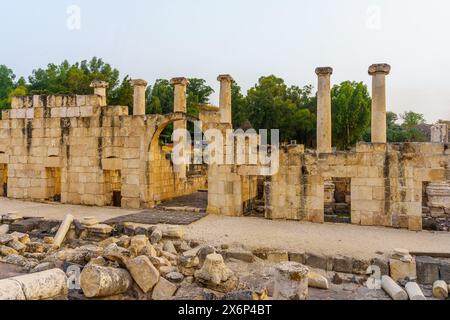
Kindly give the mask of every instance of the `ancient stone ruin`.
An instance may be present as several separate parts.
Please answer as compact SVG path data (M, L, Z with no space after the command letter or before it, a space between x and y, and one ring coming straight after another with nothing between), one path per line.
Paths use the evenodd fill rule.
M201 105L199 119L186 114L186 78L176 78L171 81L174 87L174 112L166 115L145 115L145 90L147 83L143 80L134 80L134 103L132 116L126 106L107 106L106 95L108 83L97 81L92 83L94 95L64 95L13 97L11 110L3 111L0 123L0 176L2 187L1 194L11 198L37 201L54 200L62 203L129 208L150 208L165 200L208 188L208 213L236 216L248 214L256 202L262 203L262 211L267 219L286 219L324 223L327 206L336 201L333 197L336 181L344 179L346 183L342 206L333 206L349 213L347 220L354 224L393 227L419 231L423 226L423 198L427 193L431 213L447 219L449 212L450 149L447 141L442 136L445 130L436 129L432 136L440 141L428 143L388 144L386 138L386 77L390 71L390 65L376 64L369 67L369 74L373 77L372 104L371 143L359 143L354 150L346 152L335 151L332 147L330 81L333 69L317 67L318 83L317 122L317 150L305 150L304 145L284 145L279 148L279 170L273 175L267 173L267 167L260 164L211 164L205 170L195 170L195 166L173 164L170 157L159 144L160 133L172 122L175 128L185 128L187 121L202 121L202 130L215 129L225 133L231 127L231 86L233 79L228 75L220 75L220 106ZM229 155L225 144L223 155L235 157L234 151Z

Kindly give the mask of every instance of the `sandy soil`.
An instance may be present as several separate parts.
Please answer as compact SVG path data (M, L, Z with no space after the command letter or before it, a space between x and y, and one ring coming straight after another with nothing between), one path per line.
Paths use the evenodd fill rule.
M341 254L361 258L372 258L378 252L386 252L396 248L403 248L417 252L440 252L450 253L450 233L428 232L429 231L415 232L411 231L377 227L369 227L341 224L318 224L290 221L274 221L257 218L243 218L227 217L211 215L187 227L187 234L190 239L203 240L215 244L225 244L234 245L243 244L250 248L266 247L276 249L301 250L332 255Z
M39 203L15 200L4 198L0 198L0 214L5 214L11 211L16 211L21 215L25 217L42 217L48 219L62 220L65 215L69 213L73 215L77 219L81 219L90 216L95 216L100 221L107 220L121 215L125 215L139 212L143 210L128 210L111 207L95 207L75 205L69 205L54 203Z

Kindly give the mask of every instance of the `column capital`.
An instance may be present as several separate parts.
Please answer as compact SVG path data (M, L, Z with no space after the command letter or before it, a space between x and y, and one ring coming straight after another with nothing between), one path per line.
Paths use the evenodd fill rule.
M187 79L184 77L175 77L177 78L173 78L170 80L170 84L173 85L182 85L187 86L189 83L188 79Z
M227 74L222 74L224 75L219 75L217 79L217 80L221 82L224 81L233 82L234 80L231 75Z
M90 87L93 88L107 88L109 87L109 83L105 81L97 80L95 80L91 82Z
M315 73L319 76L329 75L333 74L333 68L331 67L319 67L315 69Z
M369 75L373 76L373 75L377 74L381 74L388 75L390 72L391 68L392 67L388 64L382 63L384 64L374 64L369 67L368 71Z
M148 84L147 81L146 81L142 79L132 79L134 80L130 80L130 84L134 87L141 86L147 87Z

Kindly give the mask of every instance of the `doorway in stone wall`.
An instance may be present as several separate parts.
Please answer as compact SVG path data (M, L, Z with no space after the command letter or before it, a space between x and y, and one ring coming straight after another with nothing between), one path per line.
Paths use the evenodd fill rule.
M264 191L265 177L261 176L243 176L241 179L241 188L243 200L243 215L247 216L260 217L265 217L265 200Z
M46 170L47 181L46 190L46 200L58 202L62 201L61 200L61 168L49 167Z
M3 197L7 197L7 193L8 177L8 169L6 164L0 164L0 196Z
M121 180L121 170L104 170L104 175L105 197L106 197L105 202L107 206L121 207L121 199L122 201L121 189L122 185Z
M338 223L351 223L351 178L340 178L334 177L324 182L324 204L325 222Z

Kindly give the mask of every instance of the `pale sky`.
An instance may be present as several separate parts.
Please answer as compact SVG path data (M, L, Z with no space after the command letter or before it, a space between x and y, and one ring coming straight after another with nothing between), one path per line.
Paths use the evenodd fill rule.
M72 62L99 56L121 71L121 76L128 74L134 78L142 78L152 83L156 79L180 76L204 78L216 91L210 102L217 104L217 74L230 73L244 90L254 85L260 76L274 74L283 78L290 85L316 84L315 66L330 66L334 67L333 84L348 80L363 81L371 87L367 69L371 63L389 63L393 67L388 80L388 109L398 113L408 110L423 113L429 122L450 117L450 1L446 0L255 0L131 0L125 1L103 0L43 0L35 1L16 0L2 2L0 9L0 27L1 33L0 64L6 64L19 76L28 76L34 68L44 67L50 62L58 63L65 59ZM79 25L76 17L77 7L80 11Z

